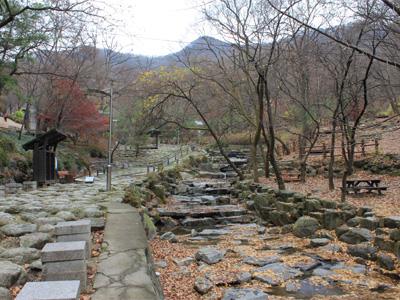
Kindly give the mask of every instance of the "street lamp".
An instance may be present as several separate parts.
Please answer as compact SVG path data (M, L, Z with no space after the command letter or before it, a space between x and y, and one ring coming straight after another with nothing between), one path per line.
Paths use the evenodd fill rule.
M106 186L106 191L111 191L111 187L112 169L112 133L113 113L113 82L112 80L110 85L109 104L109 129L108 150L108 162L107 167Z

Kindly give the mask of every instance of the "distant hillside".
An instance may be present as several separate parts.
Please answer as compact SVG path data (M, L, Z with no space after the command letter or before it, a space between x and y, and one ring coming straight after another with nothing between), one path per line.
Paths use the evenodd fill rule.
M158 56L152 57L127 53L112 53L111 56L114 57L115 63L121 63L131 67L147 69L154 69L163 66L181 65L180 60L188 57L205 58L211 58L214 56L213 51L217 53L224 51L228 51L232 47L230 44L208 36L203 36L193 41L181 50L177 52L163 56ZM100 59L104 58L106 49L98 49L98 55Z

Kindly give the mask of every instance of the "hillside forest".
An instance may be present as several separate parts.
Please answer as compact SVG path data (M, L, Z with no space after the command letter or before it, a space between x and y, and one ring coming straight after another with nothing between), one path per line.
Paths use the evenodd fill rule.
M104 158L106 154L108 123L112 122L114 133L112 142L113 150L125 145L138 150L149 140L148 132L153 129L161 130L163 142L198 144L218 151L241 180L245 176L227 154L227 145L245 145L250 147L252 179L256 182L273 176L280 190L285 189L285 172L278 160L283 156L290 155L297 161L300 182L307 182L307 165L314 152L323 151L328 158L326 183L332 191L335 187L335 170L340 167L342 183L353 174L355 158L362 144L369 145L378 138L370 133L379 125L397 120L400 112L399 92L400 62L400 7L396 1L386 0L329 1L319 0L234 0L196 1L206 23L217 35L204 35L176 53L161 57L148 57L122 52L111 30L105 36L98 33L112 27L94 0L27 1L15 0L0 0L0 110L2 115L17 124L14 134L3 130L0 136L0 178L3 182L25 180L29 175L29 157L20 150L20 145L33 135L53 129L61 130L68 138L60 163L62 167L76 173L83 172L93 159ZM114 102L113 120L108 119L110 96ZM23 165L24 172L15 173L15 166ZM263 168L259 168L258 160L261 156Z

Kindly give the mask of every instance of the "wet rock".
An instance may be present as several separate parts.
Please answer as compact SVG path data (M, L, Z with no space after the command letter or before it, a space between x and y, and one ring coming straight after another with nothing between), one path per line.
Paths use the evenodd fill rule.
M194 288L195 290L202 295L203 295L210 291L213 287L214 286L212 281L207 278L203 277L198 277L195 279Z
M163 234L160 237L161 240L166 240L172 242L177 242L177 238L175 234L171 232L167 232Z
M1 226L1 230L5 235L10 236L20 236L26 234L35 232L37 229L37 225L33 224L9 224L2 227Z
M331 285L328 281L321 281L321 279L317 280L312 280L315 278L311 277L311 278L298 281L289 281L286 285L286 291L290 293L296 293L296 296L300 298L311 298L317 295L323 295L327 296L330 295L341 294L340 290L336 287Z
M11 261L20 265L22 265L26 263L31 263L31 262L40 258L40 251L36 249L32 248L25 248L22 247L18 248L14 248L8 249L3 252L0 254L0 258L6 259Z
M179 266L188 266L194 262L195 260L191 257L185 257L187 258L179 259L173 259L174 263L178 265Z
M294 264L291 264L291 267L298 269L299 269L303 272L306 272L312 270L321 265L321 262L313 258L307 257L305 257L305 259Z
M357 215L362 217L365 216L365 213L372 212L372 208L367 206L361 206L363 207L359 207L357 211Z
M334 209L326 209L323 216L323 224L326 229L330 230L334 229L338 227L344 223L344 221L342 217L341 211L338 211Z
M350 226L349 228L347 225L344 225L337 227L335 230L336 235L339 237L345 233L350 230Z
M12 298L10 294L10 291L8 289L1 287L0 288L0 299L5 300L12 300Z
M377 256L377 261L379 265L383 268L388 270L391 271L395 269L395 264L394 259L390 256L388 255L383 253L379 253Z
M363 228L350 228L347 232L341 235L340 234L339 240L340 240L349 244L357 244L362 242L371 241L373 237L371 231L367 229Z
M310 241L310 245L313 247L319 247L324 246L330 243L330 240L325 238L318 238L314 239L311 239Z
M195 255L196 260L206 262L204 263L210 264L214 264L220 261L224 258L226 251L224 250L220 250L215 248L209 247L205 248L201 248Z
M258 258L250 256L248 256L244 258L242 262L246 264L262 267L268 264L280 262L283 260L278 256L274 256Z
M15 222L15 217L10 214L2 212L0 212L0 226L2 226Z
M197 227L214 225L216 223L214 219L212 218L207 217L205 218L193 218L187 217L180 223L185 227Z
M226 196L220 196L222 197L218 197L216 201L217 201L217 205L229 205L231 201L230 197Z
M315 270L314 268L312 275L315 276L324 277L328 277L334 275L334 272L329 270L330 269L320 268L316 268Z
M77 219L75 215L72 212L68 211L61 211L56 214L56 217L63 219L66 221L73 221Z
M336 244L329 244L320 248L321 249L322 249L326 251L328 251L332 253L335 253L342 252L342 247L340 245Z
M222 298L222 300L266 300L268 299L268 295L262 291L257 289L243 288L244 289L236 288L231 288L226 290Z
M287 212L276 210L271 210L269 213L269 219L273 224L277 226L282 226L291 223L293 221L289 213Z
M348 253L353 256L371 260L376 258L377 249L369 244L368 243L364 243L364 244L353 245L349 245L348 248Z
M179 224L179 222L174 219L170 217L164 217L159 219L161 220L159 221L162 227L163 226L165 228L172 229L178 226Z
M319 211L322 207L322 206L319 200L315 199L306 199L304 202L305 209L308 213L311 212Z
M283 226L282 226L281 230L281 234L285 234L289 233L293 231L293 224L287 224Z
M298 237L308 237L312 235L318 230L319 226L320 226L318 221L314 218L306 216L303 216L297 220L293 226L293 234Z
M0 261L0 287L10 288L13 285L18 282L18 281L20 277L23 272L23 268L20 266L9 261Z
M50 237L48 233L35 232L37 233L33 233L25 235L20 238L20 243L21 247L31 248L42 249L46 243L50 242Z
M379 235L375 237L374 241L374 245L378 247L380 249L386 251L393 252L395 244L395 241L394 241L390 239L385 235Z
M390 239L394 240L395 241L400 241L400 229L393 229L390 233Z
M230 231L225 229L205 229L203 230L196 235L201 236L218 236L225 235L230 233Z
M238 274L237 273L236 279L239 284L244 283L251 281L252 277L250 273L248 272L242 272Z
M330 270L343 270L352 272L358 274L365 274L367 269L365 265L356 264L354 265L347 265L341 262L331 267Z
M400 216L388 216L390 217L386 217L383 219L384 225L385 227L394 228L400 228Z
M362 228L366 228L370 230L374 230L379 227L380 220L378 218L374 217L368 217L364 218L361 218L360 223L360 227Z
M394 253L399 260L400 256L400 241L399 241L395 243L394 248Z
M273 286L277 286L290 279L301 276L303 273L299 270L295 268L290 267L282 263L273 263L275 264L270 264L260 268L254 270L253 277L255 279Z
M355 217L353 218L352 218L348 220L347 221L347 225L351 227L356 227L360 224L362 217Z

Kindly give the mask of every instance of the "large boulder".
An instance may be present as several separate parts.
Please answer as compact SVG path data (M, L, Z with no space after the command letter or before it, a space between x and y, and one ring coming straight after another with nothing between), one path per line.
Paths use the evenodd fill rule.
M194 288L195 290L202 295L206 294L209 290L210 291L213 287L214 286L212 281L205 277L198 277L195 279Z
M359 244L359 243L371 241L373 238L371 231L367 229L363 228L350 228L348 231L341 235L340 234L339 240L340 240L349 244Z
M35 232L37 229L37 225L33 224L9 224L2 227L1 226L1 230L5 235L9 236L13 236L15 237L20 236L26 234Z
M231 288L226 290L222 298L222 300L266 300L268 299L268 295L262 291L257 289L243 288L242 289L238 288Z
M8 249L3 252L0 254L0 258L9 260L20 265L27 264L25 263L30 263L40 258L40 251L36 249L32 248L27 248L22 247L18 248L14 248Z
M224 250L220 250L215 248L209 247L205 248L201 248L195 255L196 260L206 262L204 263L210 264L214 264L220 261L224 258L226 251Z
M2 226L15 222L15 217L10 214L4 212L0 212L0 226Z
M343 224L344 222L342 215L342 212L334 209L326 209L323 216L323 224L325 228L331 230L336 228Z
M304 275L299 269L290 267L282 263L272 263L274 264L269 264L263 267L254 270L253 277L255 279L273 286L278 286L287 280L295 278Z
M400 228L400 216L388 216L390 217L386 217L383 219L384 225L385 227L394 228Z
M365 259L374 260L376 257L377 249L368 243L361 243L363 244L351 245L349 246L347 252L351 255L356 257L360 257Z
M317 219L307 216L303 216L297 220L293 226L293 234L298 237L309 237L311 236L319 229L320 225Z
M0 261L0 287L3 287L8 288L15 284L23 273L23 268L20 266L9 261Z
M42 249L46 243L50 242L51 239L49 234L48 233L36 232L37 233L33 233L25 235L20 238L20 243L21 247L31 248Z

